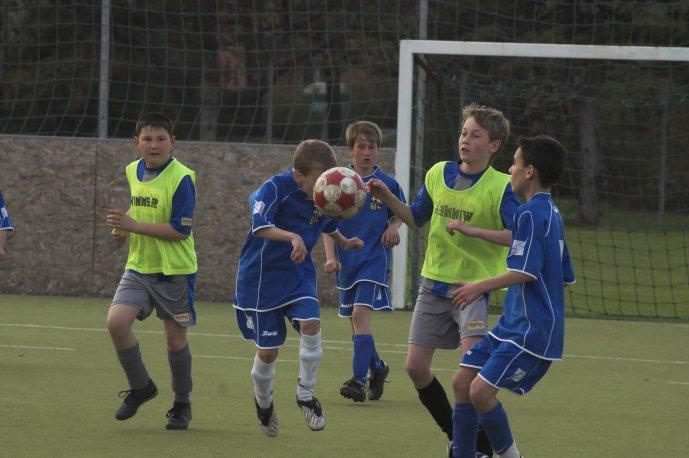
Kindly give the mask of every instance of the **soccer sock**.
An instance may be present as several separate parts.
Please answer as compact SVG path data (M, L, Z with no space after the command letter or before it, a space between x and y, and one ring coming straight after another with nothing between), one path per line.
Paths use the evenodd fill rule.
M321 332L319 331L316 335L310 336L302 334L300 340L300 349L299 353L300 359L300 363L299 378L297 388L297 397L304 402L313 399L313 392L316 382L318 366L323 353L321 345Z
M479 415L472 403L456 403L454 407L453 416L453 433L452 456L455 458L476 458L476 443L479 421Z
M478 433L476 443L476 448L477 452L483 453L484 455L491 456L493 451L491 444L488 437L483 428L479 425L478 429Z
M131 389L138 389L145 388L149 383L151 379L145 368L142 360L138 341L137 344L130 348L122 351L117 351L117 356L127 378Z
M449 440L452 440L452 418L453 410L449 402L446 394L442 386L435 376L432 381L428 386L417 390L420 400L427 409L443 432L445 432Z
M175 394L175 402L190 403L190 398L189 393L191 392L193 384L191 373L192 358L188 344L176 351L172 351L168 350L168 360L171 372L171 383L172 389Z
M364 383L366 382L367 374L371 358L371 349L373 345L372 335L368 334L364 334L360 335L354 335L353 369L354 379Z
M378 355L372 335L371 336L371 355L369 367L371 370L376 371L383 369L383 363Z
M492 445L498 456L506 458L520 458L515 442L512 436L507 416L503 408L501 403L498 402L497 406L490 411L479 415L480 423L488 436Z
M275 361L269 364L262 361L256 353L254 360L254 363L251 372L254 383L254 392L258 405L264 409L269 408L273 400L273 380L275 373Z

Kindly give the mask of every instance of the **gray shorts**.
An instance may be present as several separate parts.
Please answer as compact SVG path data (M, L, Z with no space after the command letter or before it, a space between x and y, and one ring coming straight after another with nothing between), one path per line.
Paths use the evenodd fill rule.
M121 279L111 304L123 304L139 309L137 319L144 320L155 310L157 315L160 319L176 321L181 326L187 327L196 324L196 314L193 306L195 274L189 275L179 275L165 276L157 274L136 274L126 270Z
M455 349L459 347L461 338L473 336L483 336L487 334L488 315L487 306L487 296L482 296L463 310L456 309L452 304L451 299L452 289L447 296L440 296L431 292L432 280L422 279L416 303L411 322L408 342L413 344L436 349Z

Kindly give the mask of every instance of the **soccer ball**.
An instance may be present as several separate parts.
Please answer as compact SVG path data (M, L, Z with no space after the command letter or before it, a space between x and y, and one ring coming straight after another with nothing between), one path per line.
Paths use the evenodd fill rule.
M366 194L363 182L359 175L352 169L344 167L335 167L326 171L319 177L314 186L313 197L316 207L327 216L334 219L349 219L355 216L364 204L366 198Z

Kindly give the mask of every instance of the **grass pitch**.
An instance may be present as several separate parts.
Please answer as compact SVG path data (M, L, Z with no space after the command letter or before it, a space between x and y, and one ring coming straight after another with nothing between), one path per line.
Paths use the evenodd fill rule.
M374 314L374 333L379 353L392 367L382 400L357 404L339 397L339 386L351 376L351 341L348 322L337 317L334 309L322 310L324 353L316 388L328 421L325 431L314 433L308 429L295 403L295 384L298 371L297 336L294 332L281 351L275 383L275 403L281 426L280 435L272 440L263 436L256 425L250 375L254 346L240 337L231 307L222 303L197 303L199 324L191 330L190 343L193 356L193 418L188 431L166 431L164 414L171 407L172 397L161 323L154 317L135 325L144 360L160 391L157 398L143 406L135 417L122 423L113 418L120 401L116 394L127 386L105 328L108 299L37 297L0 295L0 455L9 457L78 456L156 456L309 457L334 456L443 457L447 441L419 402L403 367L410 312ZM686 423L689 413L689 324L683 323L568 319L565 361L554 364L543 380L525 398L501 393L519 447L527 457L655 456L683 456L689 447ZM432 366L449 394L451 376L457 365L457 352L439 351Z

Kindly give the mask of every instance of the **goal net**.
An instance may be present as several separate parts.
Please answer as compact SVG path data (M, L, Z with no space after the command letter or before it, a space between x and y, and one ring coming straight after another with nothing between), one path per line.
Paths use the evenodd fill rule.
M679 48L405 40L400 47L396 173L411 200L422 184L425 171L437 161L457 159L457 145L462 107L472 102L501 109L512 123L511 139L492 163L499 170L507 173L517 137L547 133L559 139L567 150L566 173L552 192L566 220L566 236L576 270L577 284L566 291L567 314L579 316L679 319L689 318L689 190L689 141L688 122L689 48ZM398 298L397 306L414 306L425 247L424 230L410 233L395 256L393 297ZM495 311L501 306L502 294L494 294L490 302Z

